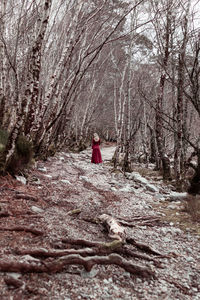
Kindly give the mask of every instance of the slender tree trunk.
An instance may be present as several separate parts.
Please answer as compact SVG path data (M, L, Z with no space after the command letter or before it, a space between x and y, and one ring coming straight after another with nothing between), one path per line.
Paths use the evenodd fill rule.
M188 25L188 16L190 4L190 1L188 1L188 5L184 19L184 26L183 40L180 51L179 55L178 76L178 80L177 101L177 141L175 149L176 169L175 171L176 177L177 186L182 190L183 180L184 180L183 175L184 163L183 142L183 109L184 103L183 105L184 90L185 68L185 57L187 41L188 35L187 37Z
M163 66L164 70L161 75L160 79L159 90L156 105L156 139L158 151L159 159L157 163L157 167L158 169L162 169L163 173L163 179L167 180L172 178L171 177L170 166L170 161L166 154L166 152L163 133L163 108L164 92L166 76L165 69L167 68L169 57L169 47L170 37L171 15L170 4L167 5L169 5L167 9L167 16L165 32L165 44L163 60Z
M6 5L6 0L4 0L0 2L0 127L2 127L4 123L5 117L6 98L6 91L5 80L6 78L5 73L5 64L6 64L5 60L4 45L2 41L3 36L5 28L4 17L5 19Z

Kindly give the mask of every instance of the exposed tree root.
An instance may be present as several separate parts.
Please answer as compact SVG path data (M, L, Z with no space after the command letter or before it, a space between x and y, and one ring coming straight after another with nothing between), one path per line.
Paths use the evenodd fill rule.
M126 238L126 242L129 244L131 244L133 245L137 248L150 254L156 255L164 257L164 255L159 252L158 251L153 249L149 246L145 244L137 242L132 238Z
M21 226L16 226L14 227L0 227L0 231L20 231L29 232L35 235L42 235L45 233L37 229L29 227Z
M46 257L44 258L53 257L60 257L73 254L77 254L83 256L93 255L96 254L96 250L89 248L79 249L75 249L57 250L48 250L43 248L39 248L37 249L16 249L15 252L16 254L21 255L30 255L34 257Z
M154 226L160 222L159 218L155 217L150 217L152 218L144 219L138 219L134 221L135 220L125 221L127 220L123 220L121 219L117 221L121 224L121 225L129 227L146 226Z
M15 198L17 199L30 200L36 202L39 200L34 196L22 193L16 193Z
M15 288L19 288L23 285L23 281L20 280L12 277L13 276L8 276L4 278L5 283L9 286L11 286Z
M103 252L107 251L107 254L110 251L112 251L121 247L122 246L122 242L118 240L114 240L114 241L108 243L95 241L91 241L80 239L75 240L73 239L63 239L62 242L65 243L78 246L95 247L98 249L101 249L105 251Z
M133 251L129 249L124 246L124 247L120 249L116 249L115 252L121 254L128 256L128 257L132 257L142 259L148 261L152 261L157 267L161 267L161 263L157 260L156 259L145 254L141 254Z
M117 239L121 241L125 240L126 235L125 230L124 228L120 226L116 219L115 219L111 216L104 214L100 216L99 215L99 219L106 227L107 228L109 237L114 238L112 239Z
M0 213L0 218L9 217L11 215L10 212L9 212L5 210L1 210Z
M17 261L13 259L5 258L0 260L0 272L20 272L25 273L36 272L38 273L43 272L47 272L51 273L63 271L67 265L82 265L87 272L91 271L92 267L97 264L103 265L107 265L112 264L117 265L121 267L126 271L132 274L147 278L152 277L156 277L153 271L145 267L134 265L132 262L128 261L117 254L111 254L107 256L101 256L83 257L78 254L70 254L72 255L63 256L59 258L52 261L41 261L39 260L35 261L21 260Z
M16 260L12 258L2 259L0 261L0 271L5 272L49 272L47 273L56 272L62 272L67 265L82 265L86 271L90 271L95 264L105 265L112 264L122 267L126 271L132 274L148 278L149 277L155 277L154 272L149 268L142 266L136 265L122 257L121 255L142 259L148 261L152 261L155 265L159 267L160 262L154 258L144 254L137 253L128 248L125 243L131 244L141 250L151 254L161 256L161 254L144 244L136 242L133 238L127 238L124 230L114 218L108 215L101 215L99 219L101 220L108 230L110 237L116 239L108 243L96 241L90 241L82 239L74 240L76 239L63 239L62 242L74 246L84 247L85 248L75 249L71 248L59 250L39 248L31 249L16 249L14 253L22 256ZM0 228L0 230L19 231L25 231L33 233L37 235L43 234L43 232L27 227L18 226L10 228L8 227L4 228Z

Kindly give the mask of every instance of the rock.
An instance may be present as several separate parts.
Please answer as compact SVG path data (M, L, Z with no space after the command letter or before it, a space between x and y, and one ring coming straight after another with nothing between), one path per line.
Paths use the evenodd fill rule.
M83 180L87 182L90 182L88 177L84 176L79 176L79 179Z
M124 187L119 189L120 192L134 192L134 189L129 185L125 185Z
M52 175L46 174L42 175L48 178L52 179Z
M110 190L114 192L118 190L114 187L111 187Z
M25 185L27 182L26 178L24 176L20 176L16 175L15 178L19 181Z
M40 179L36 177L32 177L30 180L31 184L34 185L40 185L41 183Z
M148 180L143 177L137 172L132 172L131 174L130 172L129 179L136 181L134 182L138 182L144 185L148 184L149 183Z
M147 190L152 192L157 193L159 192L159 189L155 186L151 184L147 184L146 187Z
M13 272L9 272L8 275L13 278L16 279L17 279L21 278L21 274L19 273Z
M16 288L16 289L22 287L23 285L23 281L22 281L11 276L6 276L4 279L5 282L9 287Z
M46 173L47 171L46 167L38 167L38 170L42 172Z
M167 286L162 286L161 289L162 294L163 293L167 293L168 291L168 290Z
M186 257L186 261L189 262L195 261L194 260L194 258L192 257Z
M173 209L171 210L177 209L177 205L173 204L171 204L166 207L169 209Z
M90 272L88 272L84 270L81 271L81 276L84 278L91 278L95 277L98 273L99 271L98 270L93 268Z
M72 185L71 184L68 180L67 180L61 179L60 181L64 183Z
M63 157L59 157L59 160L64 161L66 159Z
M168 200L171 201L181 201L186 199L188 195L185 191L185 193L171 192L169 196L168 195Z
M40 213L44 212L44 210L36 206L32 206L31 209L32 211L36 213Z
M173 228L172 231L172 233L177 234L181 234L182 232L182 230L178 228Z
M163 238L164 242L166 242L167 243L171 241L169 238L165 237Z

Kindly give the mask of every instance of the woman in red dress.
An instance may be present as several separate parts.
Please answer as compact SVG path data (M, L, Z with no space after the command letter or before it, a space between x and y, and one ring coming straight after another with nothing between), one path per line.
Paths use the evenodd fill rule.
M92 143L92 155L91 162L96 164L101 163L102 163L102 158L100 149L99 144L100 146L100 139L97 133L94 133Z

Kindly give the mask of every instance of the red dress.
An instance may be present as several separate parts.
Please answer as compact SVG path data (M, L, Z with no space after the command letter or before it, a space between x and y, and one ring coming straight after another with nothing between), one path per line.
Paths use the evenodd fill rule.
M96 142L93 138L92 143L92 150L93 148L91 162L96 164L101 163L102 163L102 158L99 145L100 145L100 140Z

